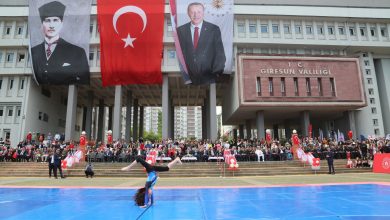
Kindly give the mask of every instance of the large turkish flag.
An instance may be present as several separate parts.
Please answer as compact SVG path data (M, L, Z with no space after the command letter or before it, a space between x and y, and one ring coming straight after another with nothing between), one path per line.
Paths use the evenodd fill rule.
M162 79L161 68L163 40L164 10L164 0L135 0L131 1L125 0L98 0L98 17L100 36L101 58L101 69L103 86L135 84L162 84Z

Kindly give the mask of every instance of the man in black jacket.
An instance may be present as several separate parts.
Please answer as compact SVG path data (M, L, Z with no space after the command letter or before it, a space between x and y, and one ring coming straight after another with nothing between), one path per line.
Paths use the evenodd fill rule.
M329 146L327 149L326 156L326 157L328 164L329 172L327 173L331 174L335 174L334 166L333 162L334 156L333 150L332 152Z
M42 29L45 36L43 42L31 49L32 59L34 72L36 79L39 84L53 84L57 85L64 84L88 84L90 76L87 57L84 49L75 45L69 43L59 36L61 30L63 26L63 19L65 8L63 4L57 1L54 1L43 5L39 8L39 12L42 24Z
M203 4L196 2L189 4L187 11L189 18L190 16L191 21L177 28L178 37L189 75L193 85L213 83L218 75L223 73L226 60L224 49L222 41L220 28L218 26L203 20L204 16L204 8Z

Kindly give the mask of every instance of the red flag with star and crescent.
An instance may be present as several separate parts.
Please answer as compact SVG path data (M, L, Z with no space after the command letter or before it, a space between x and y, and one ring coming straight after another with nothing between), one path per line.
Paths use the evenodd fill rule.
M134 84L162 84L161 64L162 60L163 38L164 14L164 0L135 0L131 1L125 0L97 0L98 19L100 36L101 60L101 70L103 86L123 85Z

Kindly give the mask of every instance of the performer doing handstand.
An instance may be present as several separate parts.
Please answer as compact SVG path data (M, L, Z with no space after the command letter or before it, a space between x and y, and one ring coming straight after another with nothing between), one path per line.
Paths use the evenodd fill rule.
M156 172L162 172L169 171L169 169L173 167L176 163L182 163L179 157L178 157L172 161L166 166L155 166L148 163L146 161L139 157L137 157L135 161L134 161L128 166L121 169L123 171L128 171L139 162L146 169L147 173L147 180L145 184L145 187L138 189L134 197L135 204L143 208L153 205L153 188L156 183L158 178L158 173Z

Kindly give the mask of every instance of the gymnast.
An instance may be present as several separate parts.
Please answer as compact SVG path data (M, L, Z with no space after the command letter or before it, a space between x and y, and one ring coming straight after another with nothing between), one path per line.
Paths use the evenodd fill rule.
M121 169L123 171L130 171L134 165L135 166L138 162L146 169L147 175L147 179L145 185L145 187L138 189L134 197L135 204L143 208L153 205L153 188L157 181L158 177L158 172L162 172L167 171L171 168L177 163L183 164L182 163L179 157L177 157L166 166L155 166L148 163L140 157L137 157L135 161L134 161L128 166Z

